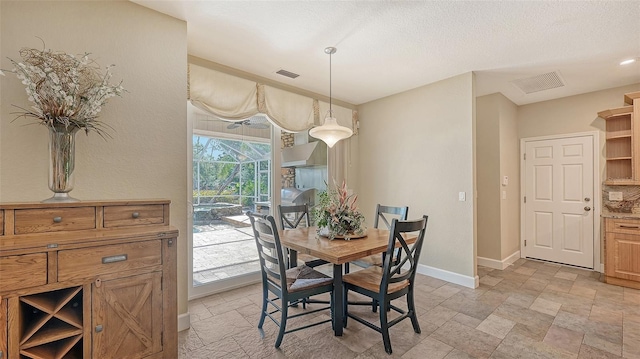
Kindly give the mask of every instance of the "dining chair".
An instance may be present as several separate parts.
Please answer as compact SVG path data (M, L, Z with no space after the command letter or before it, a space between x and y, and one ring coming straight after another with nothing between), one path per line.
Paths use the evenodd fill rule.
M292 229L297 228L302 225L309 228L311 221L310 221L308 204L305 204L299 205L290 205L288 206L278 205L278 209L281 228L283 229ZM306 254L298 253L298 259L306 265L310 267L316 267L320 265L327 264L328 262L311 256ZM290 268L295 265L290 262L288 268Z
M303 265L287 269L284 255L277 227L273 216L256 214L250 212L246 213L251 222L260 262L262 281L262 309L258 327L263 338L264 334L262 327L267 316L280 328L274 347L278 348L282 342L284 335L293 332L333 321L333 312L330 319L317 321L310 324L287 330L287 320L294 318L327 310L331 311L331 302L326 306L311 310L305 310L298 314L290 315L288 310L291 305L311 296L327 293L333 298L333 279L307 266ZM271 298L269 293L273 293L276 297ZM280 319L276 318L278 312L280 312ZM270 309L270 305L275 309Z
M390 229L393 217L394 217L402 221L408 219L408 206L400 207L389 206L377 204L376 209L376 214L373 227L378 229L380 220L384 223L386 229ZM356 265L365 268L372 266L383 266L384 254L380 255L372 255L350 262ZM394 254L394 258L397 262L400 258L397 258L398 250Z
M426 231L428 216L424 215L420 220L404 221L392 219L389 241L384 262L382 267L374 266L348 274L343 275L345 306L345 328L347 324L347 318L351 318L382 334L385 350L388 354L392 354L389 332L389 328L395 325L406 318L410 318L415 333L421 332L417 318L414 299L415 275ZM379 315L379 327L349 312L349 304L347 299L349 291L354 291L370 298L380 304ZM407 306L406 311L392 304L391 302L406 296ZM417 236L416 240L411 246L406 242L404 235L413 234ZM396 248L400 248L401 259L397 262L392 259ZM390 320L391 309L401 315Z

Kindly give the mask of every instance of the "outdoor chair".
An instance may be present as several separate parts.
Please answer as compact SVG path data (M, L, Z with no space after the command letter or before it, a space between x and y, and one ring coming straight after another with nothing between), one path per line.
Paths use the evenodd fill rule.
M333 279L305 265L297 266L293 268L287 269L278 231L274 218L269 215L261 215L248 212L247 215L251 222L259 257L262 280L262 309L258 327L263 338L265 333L262 329L266 317L270 318L280 329L274 347L279 347L285 334L333 321L333 312L330 319L317 321L310 324L287 330L287 320L294 318L327 310L331 311L331 301L329 304L313 310L305 310L299 314L289 315L290 303L296 303L306 298L325 293L329 293L331 298L333 297ZM281 313L278 320L276 313ZM271 292L275 297L269 298Z
M424 240L428 216L423 216L421 220L407 221L392 220L389 242L384 262L382 267L374 266L348 274L343 276L345 305L345 328L347 324L347 319L351 318L382 334L385 350L388 354L392 354L389 332L389 328L409 317L416 334L421 332L417 318L414 299L415 277L421 250ZM348 295L349 291L353 291L368 297L380 304L379 319L379 327L349 312ZM407 311L395 306L390 302L406 296L407 306ZM392 258L398 245L402 254L401 260L396 263ZM411 245L407 244L404 235L417 235L416 241ZM389 320L390 309L397 312L399 316Z

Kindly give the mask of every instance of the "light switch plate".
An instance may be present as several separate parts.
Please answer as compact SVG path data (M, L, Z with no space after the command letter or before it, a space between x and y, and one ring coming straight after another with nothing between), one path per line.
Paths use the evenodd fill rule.
M465 201L466 199L466 193L464 192L459 192L459 201Z
M622 201L623 199L623 193L621 192L609 192L609 200L612 201Z

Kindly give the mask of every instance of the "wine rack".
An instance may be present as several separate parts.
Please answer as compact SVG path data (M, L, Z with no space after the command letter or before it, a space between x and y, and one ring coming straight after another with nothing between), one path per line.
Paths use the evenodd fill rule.
M61 359L82 358L83 321L82 292L82 286L63 289L20 297L20 358L45 359Z

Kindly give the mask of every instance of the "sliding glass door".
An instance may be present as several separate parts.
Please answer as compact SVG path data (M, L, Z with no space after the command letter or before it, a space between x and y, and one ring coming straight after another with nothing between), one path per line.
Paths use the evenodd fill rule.
M228 122L203 114L195 114L194 119L192 144L193 230L190 261L191 271L190 299L259 281L259 262L249 220L246 211L259 211L270 207L273 189L272 136L272 127L265 117L257 116L241 122Z

